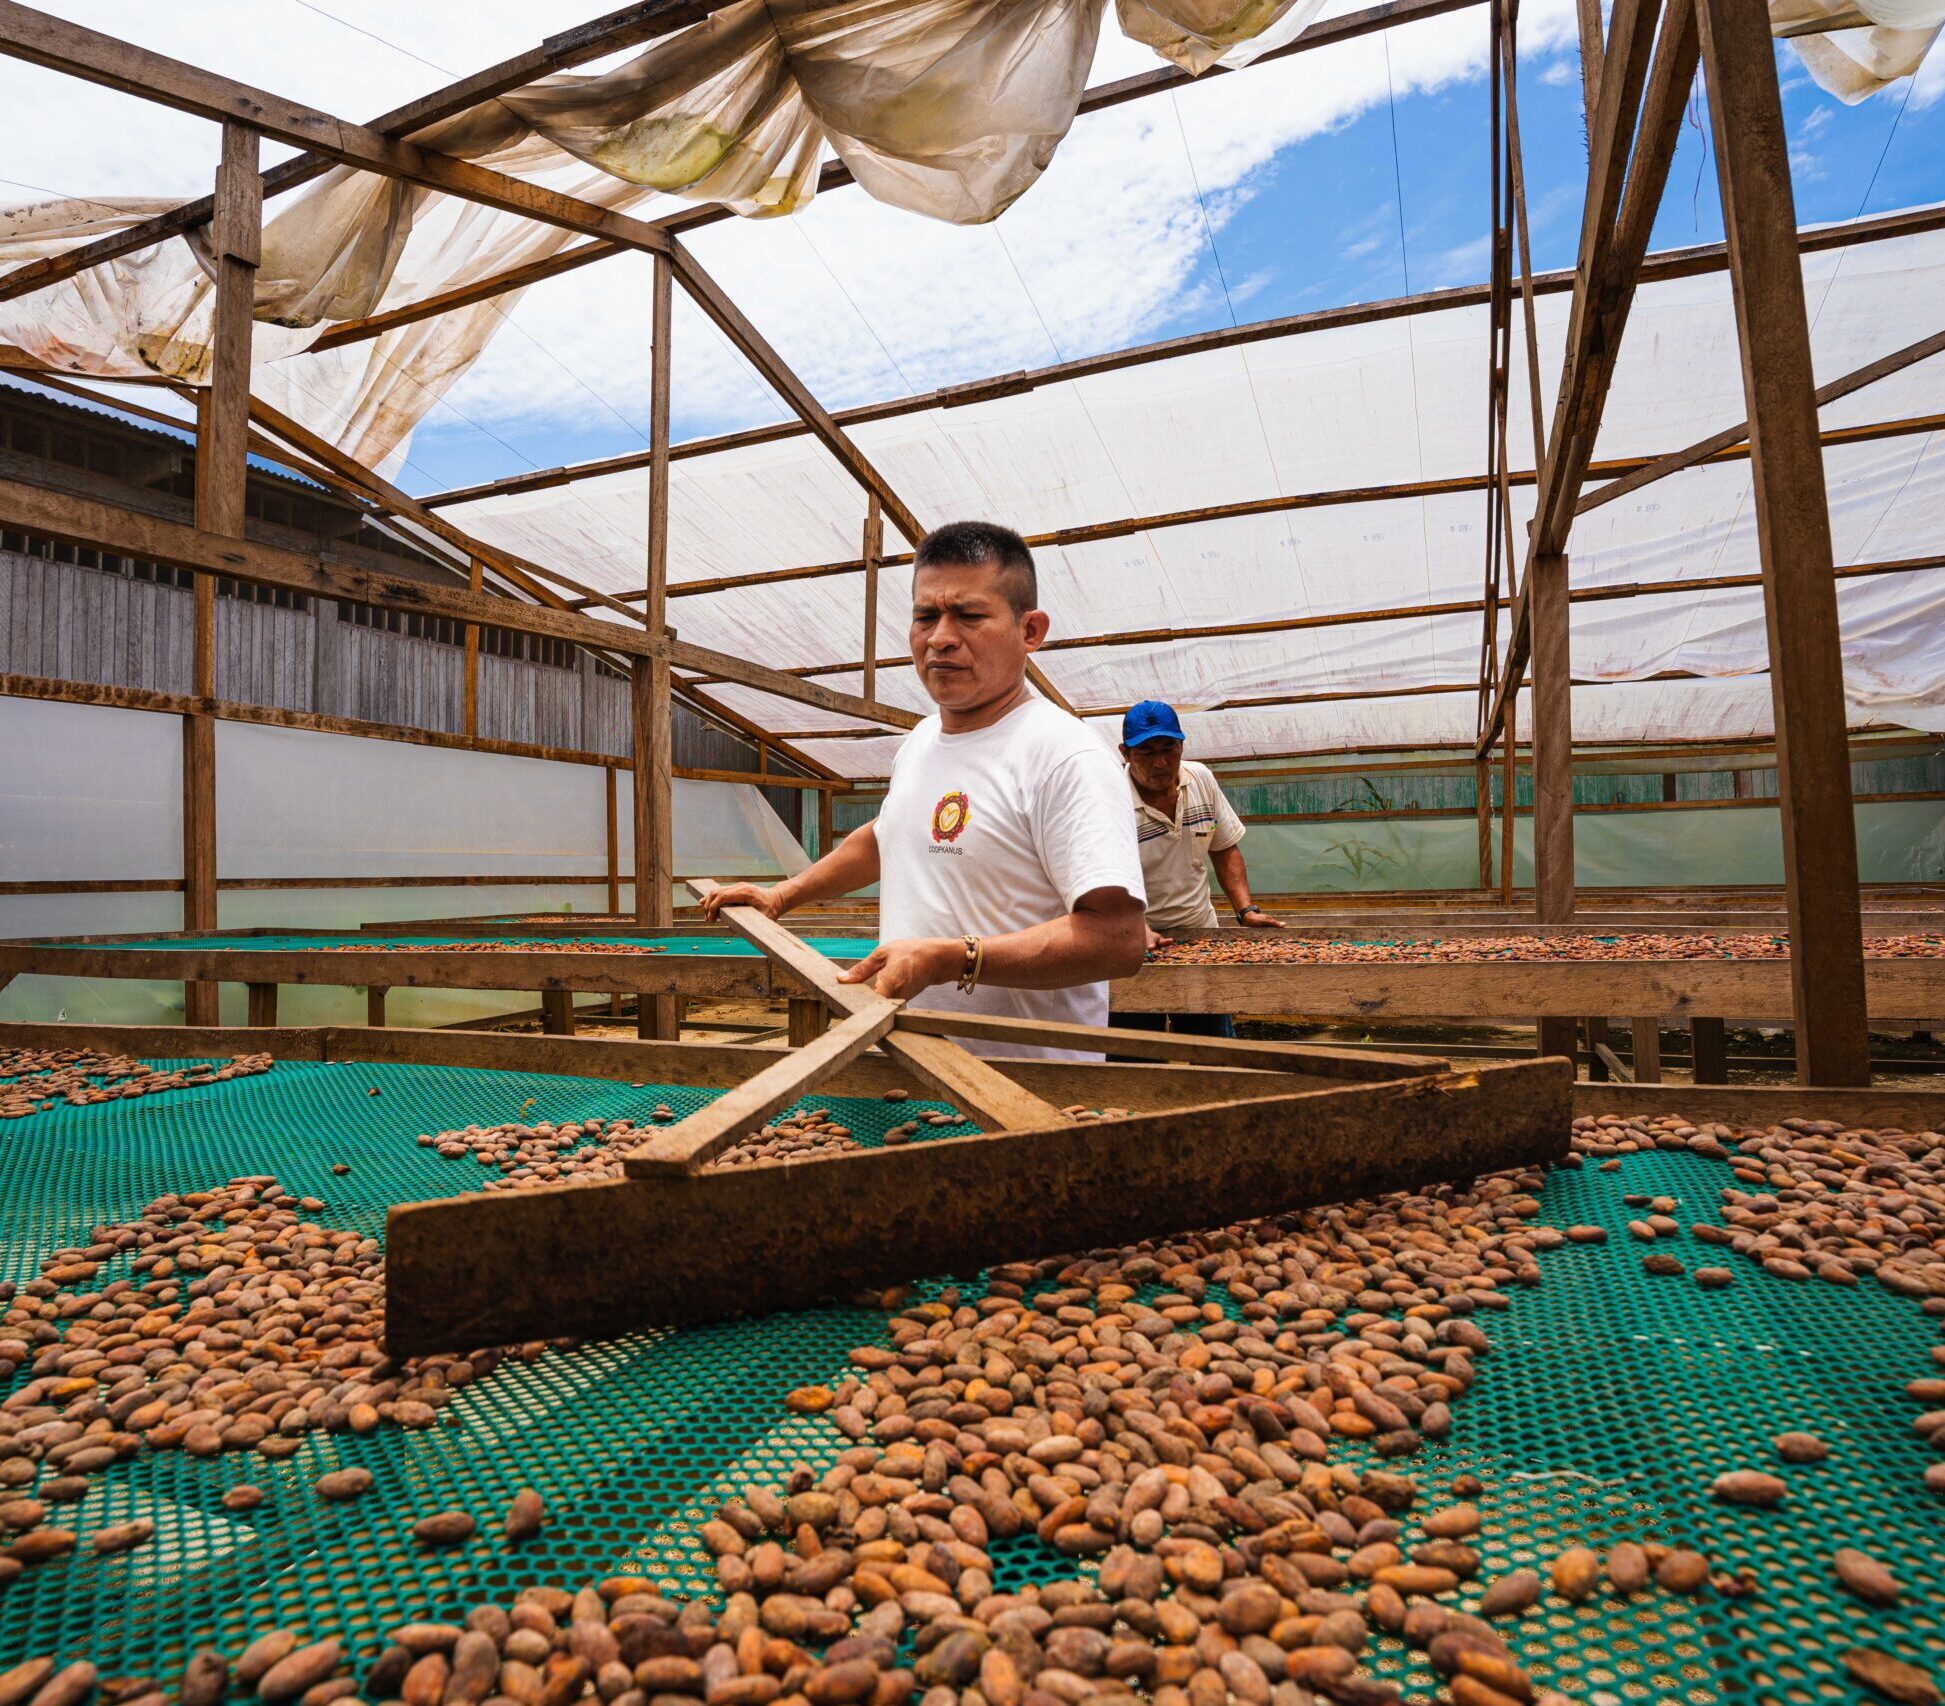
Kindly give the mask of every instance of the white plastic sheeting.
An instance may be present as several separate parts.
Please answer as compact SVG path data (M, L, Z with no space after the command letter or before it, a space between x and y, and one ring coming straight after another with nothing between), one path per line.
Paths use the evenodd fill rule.
M811 200L825 155L834 153L877 200L957 224L990 221L1032 186L1075 120L1107 0L905 0L741 0L602 73L560 73L459 115L415 138L424 145L616 210L652 216L683 200L721 203L746 216L786 215ZM305 360L302 353L329 327L423 300L549 257L575 239L572 232L340 166L272 206L256 286L255 392L370 466L394 459L417 422L494 337L513 293ZM162 374L206 383L213 294L197 235L125 257L0 307L0 338L56 370L109 378ZM1115 0L1120 31L1192 73L1246 61L1292 38L1320 10L1322 0ZM1869 25L1797 41L1817 81L1852 102L1915 70L1937 35L1945 0L1860 0ZM55 254L155 215L168 201L128 196L43 202L0 216L0 269ZM1850 0L1770 0L1777 29L1850 11Z
M1478 474L1486 311L1445 309L1154 361L994 400L861 425L854 435L921 519L989 516L1033 533L1210 505ZM1379 499L1177 525L1036 552L1053 640L1331 615L1479 597L1486 498L1471 493ZM1470 693L1221 711L1230 700L1469 683L1476 679L1482 623L1472 614L1045 651L1039 661L1062 692L1086 712L1157 696L1197 709L1196 748L1206 756L1469 741L1476 713ZM1740 737L1770 732L1762 594L1751 587L1582 604L1573 609L1573 671L1587 686L1574 696L1576 737L1592 740ZM864 499L845 473L807 436L675 461L670 508L671 584L855 557ZM1596 460L1664 454L1742 419L1744 404L1728 279L1722 273L1644 286L1634 309L1597 445ZM1572 584L1589 588L1755 572L1760 567L1746 460L1689 469L1584 515L1571 538ZM1840 584L1852 722L1945 730L1945 572L1917 570ZM1817 376L1844 374L1935 329L1945 293L1945 234L1929 234L1805 257ZM446 513L469 531L618 593L640 582L647 473L626 472L454 506ZM862 656L863 577L852 573L673 598L670 617L685 638L784 668L853 662ZM1826 474L1839 565L1934 555L1945 526L1945 445L1917 432L1827 449ZM1825 409L1826 427L1896 421L1934 411L1945 358L1933 357ZM857 726L848 719L741 687L716 687L723 701L779 734ZM891 741L810 740L804 750L847 776L884 775ZM909 571L882 575L878 654L902 659ZM1555 395L1569 298L1541 297L1542 396ZM1514 462L1531 455L1521 340L1514 339ZM928 710L911 670L893 663L878 673L880 698ZM1514 535L1522 538L1534 496L1529 484L1514 489ZM855 693L862 679L854 669L816 678ZM1649 682L1669 670L1711 679Z
M1821 87L1852 105L1903 77L1915 74L1945 24L1945 0L1768 0L1772 29L1781 34L1792 26L1819 27L1828 19L1864 17L1868 23L1795 38L1792 43L1806 68Z
M554 875L550 884L227 890L218 894L221 927L343 928L382 919L606 908L605 792L601 768L220 721L217 727L218 874L222 878ZM0 881L145 880L172 877L181 869L181 724L175 716L0 697ZM759 877L803 869L807 856L762 795L752 785L675 780L671 820L677 873ZM174 892L0 896L0 937L124 933L181 928L181 901ZM181 985L21 977L0 994L0 1017L143 1022L181 1017ZM393 995L395 1023L443 1023L518 1008L522 1000L500 992L398 991ZM363 1022L363 999L357 990L288 990L279 1014L288 1022ZM632 869L631 778L623 772L617 788L622 871ZM224 989L225 1022L242 1022L242 992Z
M674 205L667 197L724 204L743 216L787 215L811 200L826 152L836 153L873 197L936 218L970 224L992 219L1034 184L1077 114L1107 0L905 0L741 0L603 73L560 73L419 133L417 143L612 209L652 215ZM575 233L340 166L273 205L266 218L256 289L255 392L370 466L385 461L494 334L513 298L479 304L308 360L295 359L328 327L434 296L554 255ZM53 369L102 377L164 375L206 384L213 299L195 237L128 256L0 306L0 337ZM1322 0L1119 0L1125 33L1192 71L1269 48L1302 28ZM0 216L0 268L43 258L144 220L171 204L153 198L57 200Z
M1398 889L1473 888L1479 875L1476 822L1454 818L1419 821L1348 814L1330 822L1251 824L1245 844L1252 886L1257 893L1380 891ZM1585 889L1635 885L1780 884L1784 878L1780 815L1775 807L1755 806L1732 809L1583 813L1575 819L1575 883ZM1860 875L1864 882L1936 882L1945 876L1945 804L1931 800L1860 805L1855 812ZM1515 824L1514 880L1517 887L1532 885L1531 819L1522 815ZM1492 846L1496 881L1500 839L1496 820Z

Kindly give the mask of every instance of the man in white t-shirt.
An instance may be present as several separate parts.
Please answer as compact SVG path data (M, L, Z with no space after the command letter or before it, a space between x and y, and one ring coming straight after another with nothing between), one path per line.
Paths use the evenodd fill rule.
M1167 946L1174 932L1218 928L1219 921L1211 895L1210 866L1229 900L1237 923L1246 927L1279 929L1284 927L1253 903L1240 844L1247 831L1208 766L1184 759L1185 734L1172 706L1152 699L1132 706L1124 715L1120 753L1125 761L1147 897L1147 946ZM1173 1031L1185 1034L1234 1036L1233 1021L1227 1014L1123 1014L1115 1021L1124 1028Z
M1024 670L1048 632L1031 555L1017 533L989 524L964 521L936 529L916 549L912 583L911 651L921 684L940 709L907 734L896 755L881 813L802 872L769 889L743 883L716 890L703 903L710 918L725 904L750 904L776 919L795 906L880 884L880 945L843 976L893 998L923 997L928 1008L1104 1026L1108 1018L1108 979L1134 975L1145 955L1144 888L1123 773L1111 750L1081 723L1031 691ZM980 1042L982 1054L1087 1059L1085 1051Z

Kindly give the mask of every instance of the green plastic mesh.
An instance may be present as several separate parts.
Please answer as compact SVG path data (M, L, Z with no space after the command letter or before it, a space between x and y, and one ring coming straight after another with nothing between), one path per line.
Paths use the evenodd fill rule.
M1599 1222L1611 1230L1607 1246L1569 1245L1542 1257L1544 1283L1487 1322L1494 1342L1448 1440L1409 1463L1432 1503L1461 1471L1485 1481L1482 1580L1575 1545L1646 1536L1699 1547L1725 1567L1752 1566L1762 1590L1754 1601L1650 1595L1569 1607L1550 1597L1508 1631L1535 1674L1594 1706L1657 1701L1748 1706L1855 1700L1837 1656L1862 1640L1945 1672L1945 1631L1935 1611L1945 1584L1945 1508L1918 1483L1927 1459L1901 1386L1930 1369L1931 1326L1911 1302L1868 1287L1794 1286L1734 1257L1735 1285L1717 1293L1642 1272L1622 1191L1675 1195L1687 1220L1711 1218L1726 1168L1686 1154L1631 1155L1619 1173L1558 1172L1543 1197L1549 1223ZM109 1470L61 1520L82 1535L75 1556L28 1572L0 1596L0 1662L31 1653L92 1658L106 1673L174 1674L188 1648L213 1638L234 1653L252 1633L280 1624L344 1633L362 1665L398 1621L449 1616L532 1583L639 1573L684 1594L707 1594L713 1581L696 1532L723 1494L831 1460L844 1443L827 1420L784 1413L786 1391L841 1377L853 1346L884 1341L879 1313L836 1308L630 1338L507 1364L459 1394L433 1430L313 1437L293 1460L149 1453ZM0 1132L0 1276L27 1279L45 1253L101 1222L131 1218L155 1195L263 1171L326 1201L318 1220L375 1231L390 1204L477 1187L486 1170L418 1147L417 1133L476 1122L644 1115L660 1101L683 1113L715 1093L455 1068L282 1064L266 1075L200 1090L32 1117ZM1835 1587L1827 1556L1839 1544L1861 1545L1893 1565L1908 1588L1904 1609L1868 1612ZM1785 1474L1792 1492L1773 1512L1728 1509L1707 1497L1715 1474L1752 1465ZM1075 1567L1028 1535L995 1548L1000 1587L1073 1575ZM514 1491L530 1484L546 1498L552 1522L538 1542L511 1553L492 1537ZM476 1516L482 1536L454 1552L424 1552L408 1536L417 1517L457 1505ZM157 1521L155 1542L112 1560L86 1554L93 1530L141 1514ZM828 1099L867 1144L924 1104ZM353 1504L324 1505L308 1489L326 1468L367 1466L378 1489ZM1813 1430L1833 1447L1824 1465L1781 1468L1767 1440L1785 1429ZM1419 1659L1388 1639L1367 1654L1376 1672L1426 1695L1434 1681ZM220 1493L248 1479L269 1495L254 1512L224 1513Z

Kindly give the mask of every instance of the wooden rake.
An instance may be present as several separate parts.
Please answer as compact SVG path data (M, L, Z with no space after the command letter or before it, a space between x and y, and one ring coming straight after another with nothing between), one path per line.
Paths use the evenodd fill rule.
M566 1336L582 1337L794 1307L930 1274L971 1273L993 1262L1127 1242L1563 1158L1570 1139L1572 1066L1547 1058L1455 1072L1441 1059L922 1011L839 980L835 964L754 908L730 906L719 915L835 1019L823 1035L765 1064L713 1102L625 1155L623 1179L481 1193L393 1208L388 1225L387 1348L399 1355ZM925 1142L710 1170L709 1161L877 1046L924 1090L950 1102L981 1129ZM979 1059L951 1038L1024 1042L1177 1063L1108 1066ZM1138 1109L1095 1120L1073 1120L1028 1083L1078 1101Z

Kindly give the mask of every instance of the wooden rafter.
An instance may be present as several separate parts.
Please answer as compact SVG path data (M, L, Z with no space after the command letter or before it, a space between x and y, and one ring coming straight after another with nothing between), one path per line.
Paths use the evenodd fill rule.
M1538 558L1563 554L1637 287L1642 280L1647 244L1675 147L1700 52L1693 0L1670 0L1658 38L1659 0L1617 0L1602 66L1598 117L1583 213L1580 254L1562 374L1526 552L1527 575ZM1483 722L1476 750L1488 752L1527 656L1530 630L1524 576L1515 597L1501 679Z
M1013 394L1189 355L1448 309L1484 306L1488 299L1488 283L1446 288L1215 329L1009 375L1002 381L987 379L833 412L832 419L845 428L963 405L990 395ZM1806 255L1945 229L1945 202L1799 232L1799 250ZM431 508L553 487L647 466L647 452L628 453L431 494L423 500ZM1718 273L1728 266L1725 246L1707 243L1648 256L1641 268L1642 283L1666 282ZM674 444L670 456L678 461L800 437L809 430L800 422L787 420ZM1570 269L1532 275L1534 296L1570 293L1576 275ZM313 347L328 348L333 333Z
M1493 489L1494 474L1469 474L1424 480L1394 482L1244 500L1025 534L1028 545L1035 549L1096 543L1146 532L1226 520L1369 503L1464 495ZM864 557L673 583L667 590L671 599L705 596L751 587L863 573ZM1823 429L1819 442L1829 448L1934 432L1945 426L1945 413ZM1668 458L1628 457L1589 464L1587 478L1614 479L1638 473ZM1685 466L1718 465L1748 460L1747 444L1732 441L1693 458ZM1531 487L1538 481L1533 469L1512 469L1503 476L1510 487ZM881 555L879 567L909 566L911 552ZM1047 642L1046 650L1087 641L1064 640ZM861 668L861 662L818 667L831 670ZM639 595L623 593L614 595L629 603Z
M564 70L685 27L730 4L735 0L638 0L633 4L550 37L533 48L379 116L367 129L400 140L549 74ZM0 301L34 291L103 263L197 229L213 217L214 199L206 196L56 256L23 265L0 277ZM262 173L262 195L266 200L314 180L335 163L325 156L305 152Z
M334 328L312 346L320 350L376 336L571 271L622 252L618 244L596 241L508 272ZM1290 42L1259 56L1252 64L1259 65L1382 30L1434 18L1478 4L1483 0L1388 0L1381 4L1313 24ZM1081 115L1179 88L1192 79L1171 66L1100 86L1084 94L1077 112ZM731 210L716 203L685 208L654 221L671 234L683 234L733 217ZM831 160L822 167L815 190L820 196L856 182L841 161ZM1225 68L1215 67L1202 74L1205 79L1220 74Z
M15 0L0 0L0 53L215 121L240 123L265 136L348 165L572 231L604 238L622 248L662 253L671 239L657 225L412 143L17 4Z

